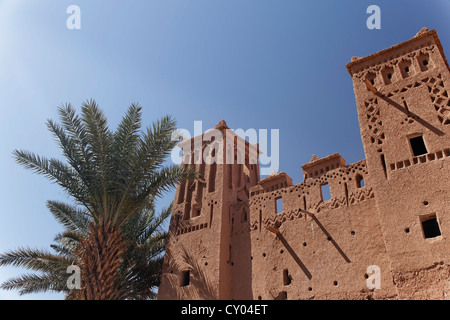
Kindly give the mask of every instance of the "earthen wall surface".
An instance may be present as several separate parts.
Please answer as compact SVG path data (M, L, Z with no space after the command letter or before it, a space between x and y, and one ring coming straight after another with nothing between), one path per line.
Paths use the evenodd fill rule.
M450 208L450 70L435 30L422 29L414 38L364 58L353 58L347 67L353 81L361 135L366 159L347 165L338 153L323 158L313 157L310 162L302 166L304 182L294 185L286 173L275 173L260 181L258 165L247 162L243 164L195 164L201 175L199 181L178 185L170 225L170 239L167 247L158 299L449 299L450 285ZM380 273L380 287L373 289L368 284L370 266L376 266ZM227 128L223 120L215 127L221 131ZM330 198L326 199L323 188L329 188ZM204 142L202 150L209 144Z

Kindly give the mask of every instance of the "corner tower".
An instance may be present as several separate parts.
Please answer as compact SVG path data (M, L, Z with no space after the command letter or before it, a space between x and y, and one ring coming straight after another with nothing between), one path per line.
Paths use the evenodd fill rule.
M450 233L450 210L448 205L450 190L450 76L449 67L436 31L423 28L414 38L364 58L353 58L347 67L353 81L361 133L369 174L374 191L387 253L391 261L392 273L400 294L408 292L408 279L413 279L413 273L418 270L425 270L422 277L431 279L429 285L439 280L439 276L434 273L445 272L448 279L450 244L448 240ZM433 285L435 289L445 285L444 281Z
M222 119L213 129L191 139L185 139L178 146L183 149L183 165L195 166L200 178L193 182L182 183L177 186L169 228L169 241L166 249L160 287L158 293L158 299L230 299L235 296L233 285L236 281L231 274L232 268L238 268L240 264L234 267L234 262L244 255L250 254L242 251L250 250L250 242L240 238L240 249L235 249L233 235L245 234L245 228L249 223L249 208L248 199L249 189L259 181L259 167L257 163L258 154L257 148L235 134ZM244 291L251 285L244 285Z

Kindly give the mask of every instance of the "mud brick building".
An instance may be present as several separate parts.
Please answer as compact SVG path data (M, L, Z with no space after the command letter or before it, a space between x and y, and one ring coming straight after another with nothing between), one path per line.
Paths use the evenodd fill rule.
M304 182L294 185L286 173L275 173L260 181L258 165L248 161L256 152L254 146L236 136L227 136L220 148L236 147L238 140L245 144L245 162L226 164L194 164L194 152L185 154L201 174L199 181L182 184L177 187L169 230L170 234L158 296L159 299L450 299L450 122L450 70L436 31L423 28L416 36L407 41L363 58L353 57L346 67L353 81L361 135L366 159L347 165L341 155L337 153L324 158L313 157L310 163L302 165ZM377 270L378 288L368 285L374 275L369 270ZM222 120L215 128L224 132L228 128ZM202 142L200 154L210 150L207 143ZM194 145L192 139L180 143Z

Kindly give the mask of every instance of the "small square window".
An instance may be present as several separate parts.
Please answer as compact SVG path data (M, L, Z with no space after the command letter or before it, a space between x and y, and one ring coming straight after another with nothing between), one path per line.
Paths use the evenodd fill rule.
M419 137L410 138L410 143L414 156L419 156L425 154L429 153L428 152L426 147L422 136L417 136Z
M183 271L181 275L180 284L181 287L188 286L190 283L190 271L188 270L184 271Z
M441 235L441 231L439 225L436 215L437 214L432 214L421 217L421 222L423 233L425 238L433 238L437 237Z
M403 78L407 78L408 77L413 73L413 69L411 69L412 64L411 61L407 60L401 62L399 68L400 66L401 73Z
M394 69L390 67L389 67L382 69L382 77L385 84L387 85L392 83L393 73L394 75Z

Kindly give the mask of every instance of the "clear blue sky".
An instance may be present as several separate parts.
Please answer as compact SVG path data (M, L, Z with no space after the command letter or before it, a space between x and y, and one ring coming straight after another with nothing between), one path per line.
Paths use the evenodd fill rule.
M44 207L47 199L71 201L59 188L15 163L11 155L13 149L23 148L48 156L59 156L59 152L45 126L46 118L57 119L57 106L68 101L78 108L85 99L94 98L105 111L113 128L133 101L143 105L144 124L148 125L165 114L174 115L180 127L193 131L194 120L202 120L205 130L225 118L230 128L280 129L280 170L288 173L296 183L302 182L301 165L309 161L313 153L320 157L339 152L349 164L364 158L351 79L345 68L352 56L365 56L411 38L424 26L437 30L446 53L450 56L450 0L421 1L405 0L374 1L354 0L305 1L293 0L158 0L106 1L2 0L0 4L0 161L2 172L0 183L1 220L0 229L0 252L28 246L47 250L55 234L63 230ZM77 4L81 10L81 30L70 30L66 28L67 6ZM368 30L366 9L371 3L381 7L381 30ZM0 299L62 299L60 294L38 294L19 297L16 292L0 291ZM24 271L16 268L0 268L0 282ZM173 194L169 194L160 204L169 203Z

